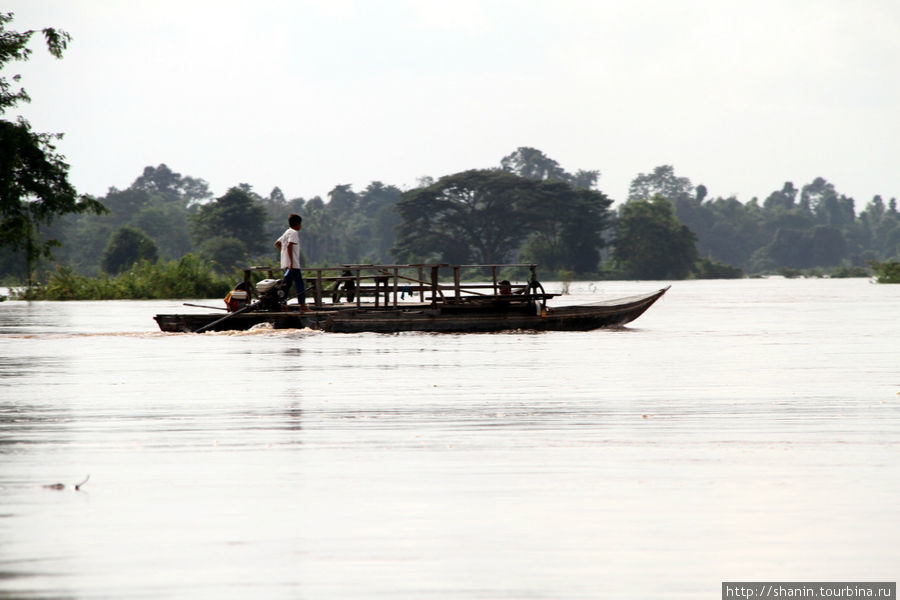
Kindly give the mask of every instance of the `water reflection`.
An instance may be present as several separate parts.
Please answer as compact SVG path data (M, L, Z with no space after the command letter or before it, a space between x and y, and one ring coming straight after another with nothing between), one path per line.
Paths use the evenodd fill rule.
M58 358L45 356L26 356L26 357L10 355L11 356L0 356L0 387L16 385L18 379L32 377L36 374L60 370L62 363Z

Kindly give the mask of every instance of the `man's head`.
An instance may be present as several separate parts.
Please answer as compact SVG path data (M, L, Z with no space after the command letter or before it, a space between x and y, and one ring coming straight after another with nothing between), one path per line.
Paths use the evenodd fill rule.
M296 214L290 214L288 221L290 227L294 229L300 229L302 222L302 217Z

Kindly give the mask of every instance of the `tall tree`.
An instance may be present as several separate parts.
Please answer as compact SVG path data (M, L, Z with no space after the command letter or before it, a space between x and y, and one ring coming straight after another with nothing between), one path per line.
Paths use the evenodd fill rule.
M696 237L690 229L678 221L671 202L662 196L658 195L650 200L631 200L621 206L616 224L613 258L618 267L626 277L638 279L682 279L688 276L697 260Z
M550 180L554 179L565 181L568 174L559 166L558 162L548 157L542 151L529 147L521 147L501 160L501 170L515 174L525 178L539 180Z
M117 274L131 267L140 260L156 261L158 257L158 251L156 245L151 238L141 231L132 227L122 226L111 238L102 256L102 269L109 274Z
M652 200L656 195L661 196L673 203L680 198L691 198L694 194L694 188L689 178L676 176L672 165L662 165L657 167L650 173L641 173L632 180L629 189L628 200ZM703 192L704 196L706 192L705 186Z
M774 211L778 210L787 211L794 208L798 192L792 182L785 182L781 190L772 192L765 200L763 206L767 210Z
M233 242L237 242L243 250L244 255L249 256L267 249L272 242L264 237L264 227L266 212L262 205L253 198L246 188L233 187L221 197L212 202L200 206L196 214L190 217L195 244L201 248L201 253L208 258L215 260L227 250L228 260L218 261L224 266L231 267L236 260L232 257L238 253ZM224 240L233 241L226 244Z
M743 205L735 197L723 198L718 197L700 204L699 211L704 217L693 220L696 225L685 222L676 211L676 216L696 234L698 239L697 248L702 257L719 261L732 266L744 267L755 250L770 239L771 233L762 228L761 210L756 200Z
M394 229L400 222L400 217L396 210L396 204L400 200L402 193L400 189L392 185L386 185L379 181L372 181L359 196L359 211L368 218L366 253L374 262L388 262L392 260L390 251L394 241Z
M330 200L328 204L328 209L338 215L351 212L356 208L358 200L356 193L352 191L352 186L349 184L342 184L334 187L328 194Z
M55 141L62 138L62 134L36 133L21 115L14 122L5 118L8 111L21 103L31 100L24 88L16 89L21 75L14 75L11 82L4 76L0 77L0 118L0 246L24 250L26 256L29 284L34 264L41 256L49 257L51 248L59 243L55 240L41 240L39 228L52 222L55 217L71 213L103 212L103 205L91 197L78 195L68 178L69 166L57 151ZM32 55L28 44L36 30L18 32L6 29L13 18L13 13L0 13L0 70L10 61L25 61ZM49 53L60 59L71 38L67 32L45 27L42 31Z
M206 201L213 196L205 180L182 175L172 170L164 163L156 167L150 166L145 167L144 172L131 184L130 189L145 191L158 194L168 201L188 206L193 203Z
M503 171L487 170L470 170L441 178L431 186L406 192L397 207L403 222L398 228L398 234L393 252L400 260L463 263L470 262L487 264L508 262L516 249L530 233L534 218L533 214L522 208L535 202L538 182Z
M562 181L576 188L594 189L600 174L598 170L580 170L573 174L567 172L554 160L545 155L542 151L529 147L519 147L517 150L501 159L501 169L506 172L513 173L522 177L541 181L548 180Z
M839 228L850 225L855 219L855 211L853 199L837 193L833 185L821 177L816 177L812 183L804 186L801 191L801 205L809 206L815 216L817 222L821 224Z
M560 180L534 180L500 170L472 170L444 177L428 187L407 191L396 207L402 219L393 251L398 260L493 264L514 260L521 248L528 260L538 260L553 267L588 272L596 270L602 240L600 234L608 216L609 200L600 192L575 188Z
M783 228L777 230L771 242L754 253L754 260L758 267L802 269L817 267L838 266L846 256L847 246L846 241L841 231L833 227L822 225L818 225L810 229L802 230Z
M598 272L601 250L606 244L602 234L612 217L608 209L612 201L599 191L574 187L566 183L555 181L544 181L537 186L540 198L535 217L534 234L529 237L521 253L521 259L540 263L552 270L563 269L583 274Z

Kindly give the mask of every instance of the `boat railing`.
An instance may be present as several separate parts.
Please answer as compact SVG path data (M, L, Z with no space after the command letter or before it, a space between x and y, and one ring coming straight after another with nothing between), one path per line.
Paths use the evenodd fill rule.
M408 296L424 304L464 304L498 300L546 304L547 299L557 294L546 294L537 279L536 264L528 263L461 265L438 263L422 264L344 264L337 266L301 268L307 285L307 294L317 309L327 308L329 304L343 304L343 299L362 307L362 297L374 297L374 306L396 307ZM250 283L254 272L265 272L271 278L281 277L281 269L265 266L254 266L243 270L244 280L252 291ZM529 274L527 281L512 283L502 278L502 273L526 270Z

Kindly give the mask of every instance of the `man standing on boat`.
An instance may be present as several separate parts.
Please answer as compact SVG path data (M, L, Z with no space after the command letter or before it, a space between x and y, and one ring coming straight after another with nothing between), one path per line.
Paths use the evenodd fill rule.
M300 267L300 248L299 231L302 226L302 217L296 214L291 214L288 219L289 227L275 243L276 248L280 251L280 268L285 269L283 277L287 284L285 294L289 293L292 284L296 285L298 302L302 312L310 309L306 306L305 285Z

